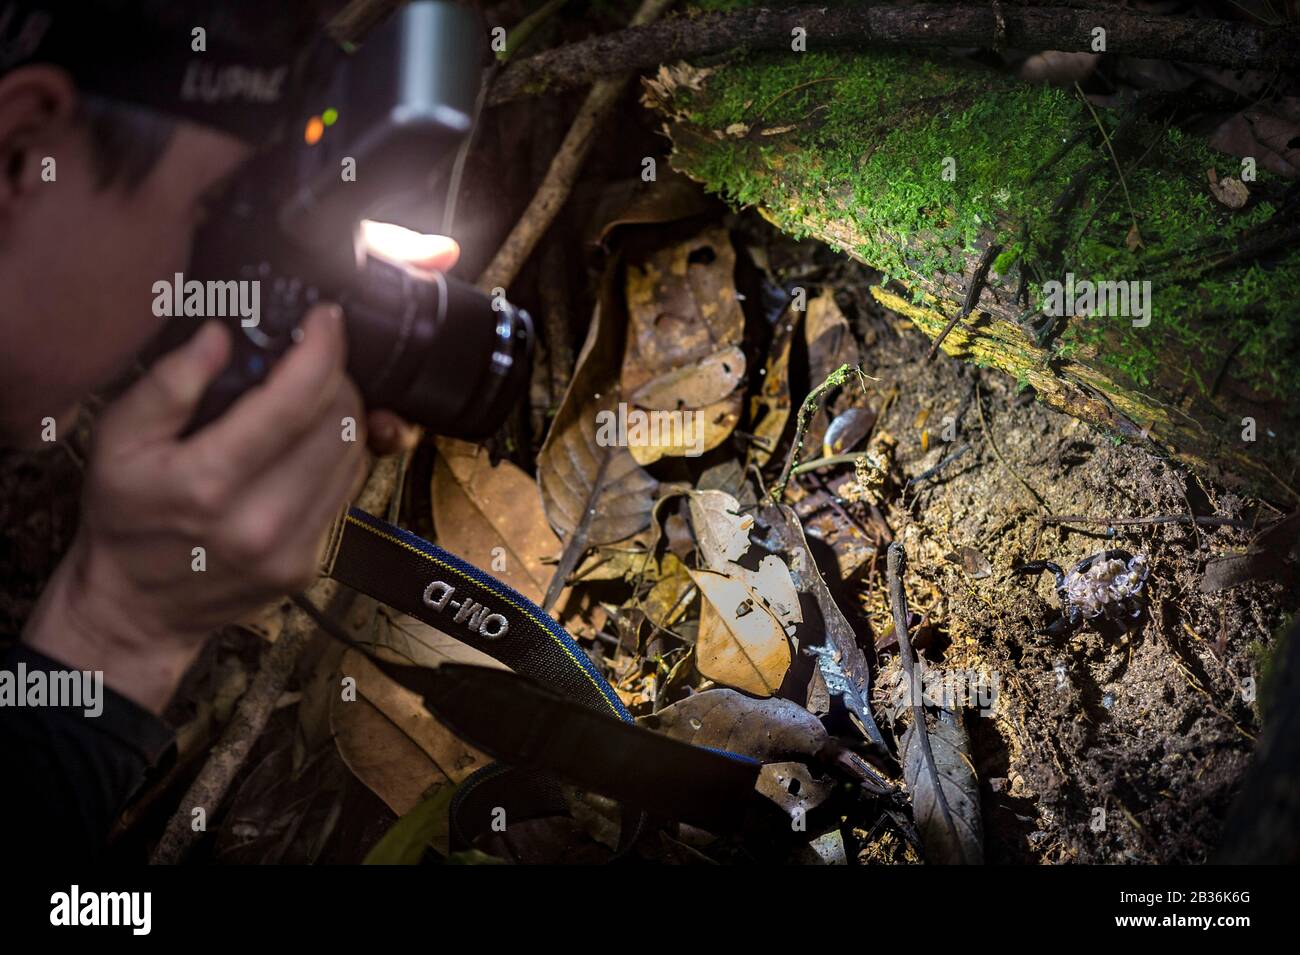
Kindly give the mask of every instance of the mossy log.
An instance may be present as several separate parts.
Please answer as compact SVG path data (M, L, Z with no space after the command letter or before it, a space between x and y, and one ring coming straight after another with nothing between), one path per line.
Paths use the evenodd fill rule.
M1179 129L1168 100L1148 99L1108 111L1095 108L1076 91L1021 84L1012 77L928 56L890 52L820 53L756 54L712 68L670 67L646 83L646 103L664 114L675 167L737 205L754 205L779 228L796 235L817 237L885 274L873 295L934 339L956 318L942 346L947 353L1010 374L1049 405L1108 429L1119 440L1147 441L1199 471L1281 501L1295 497L1300 342L1293 315L1300 292L1297 189ZM1113 294L1106 301L1088 302L1086 282ZM988 273L969 303L966 294L983 266Z

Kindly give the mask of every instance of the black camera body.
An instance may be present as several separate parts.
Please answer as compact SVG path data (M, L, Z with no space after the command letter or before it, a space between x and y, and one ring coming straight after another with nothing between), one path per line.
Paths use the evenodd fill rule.
M419 272L377 256L361 243L360 226L365 219L394 223L426 233L439 232L441 223L411 219L412 211L428 205L430 175L439 163L448 163L473 124L486 34L475 13L443 2L412 3L331 70L329 84L305 94L298 136L291 127L280 142L241 171L228 199L196 236L190 275L202 283L256 282L261 309L254 323L238 316L214 316L229 322L235 342L233 358L207 393L188 430L193 431L216 418L245 391L262 381L293 343L301 317L316 300L336 301L345 313L349 371L369 407L389 409L442 435L481 439L497 429L527 386L534 330L526 312L442 273ZM171 345L193 333L199 322L173 317L163 339Z

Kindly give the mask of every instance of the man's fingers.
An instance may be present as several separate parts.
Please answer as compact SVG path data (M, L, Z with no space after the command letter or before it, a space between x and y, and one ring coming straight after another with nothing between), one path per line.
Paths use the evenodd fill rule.
M279 542L305 521L310 521L318 505L331 514L342 507L361 458L365 457L363 429L354 436L345 436L334 422L344 416L362 416L360 398L351 382L345 382L334 401L322 412L317 424L294 444L285 448L272 465L250 480L235 501L225 524L230 537L230 549L237 551L247 547L250 552L246 556L252 562L277 551Z
M420 429L391 412L383 409L368 412L368 445L375 454L382 455L398 453L414 449L419 441Z
M203 393L229 360L230 346L229 332L218 322L209 321L187 342L162 357L106 412L99 426L100 437L107 444L131 446L176 437L193 417Z
M460 249L459 245L454 239L439 236L437 242L433 241L434 237L426 237L430 242L415 255L406 260L407 264L419 269L430 271L446 271L451 269L459 259Z
M315 423L323 408L333 401L343 381L346 348L341 308L330 303L311 308L301 326L304 337L276 363L265 383L256 387L237 400L225 414L196 434L187 444L199 461L219 465L224 473L252 476L266 468Z

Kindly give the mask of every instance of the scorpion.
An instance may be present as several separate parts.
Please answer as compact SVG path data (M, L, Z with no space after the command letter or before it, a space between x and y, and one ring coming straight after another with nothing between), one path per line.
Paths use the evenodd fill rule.
M1149 574L1148 558L1143 554L1133 555L1123 550L1115 549L1095 553L1081 560L1068 572L1052 561L1035 561L1013 568L1018 573L1040 573L1045 570L1053 571L1062 617L1047 628L1054 633L1077 630L1085 621L1099 619L1121 622L1126 629L1141 616L1144 608L1143 589Z

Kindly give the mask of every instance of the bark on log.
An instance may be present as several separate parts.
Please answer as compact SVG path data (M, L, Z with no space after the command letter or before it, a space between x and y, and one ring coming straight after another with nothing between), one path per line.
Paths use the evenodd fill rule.
M872 294L934 339L957 317L942 347L947 353L1012 374L1049 405L1108 429L1119 439L1150 442L1195 469L1278 500L1294 499L1300 346L1293 314L1300 287L1299 196L1295 187L1264 174L1242 184L1250 199L1238 210L1215 199L1207 171L1222 180L1249 174L1241 159L1217 153L1170 122L1166 102L1097 113L1078 93L1021 84L1008 76L924 56L868 52L856 54L758 54L713 70L670 66L646 83L646 104L665 115L674 166L737 205L753 205L785 232L819 238L887 274ZM1118 314L1122 301L1111 298L1107 314L1044 317L1057 287L1071 276L1125 296L1136 310L1147 290L1147 316ZM968 316L960 316L972 280L990 244L1000 247Z
M1300 42L1295 31L1283 28L1267 29L1247 23L1161 15L1121 9L1090 10L1065 7L1026 7L998 3L963 5L925 4L767 8L679 17L596 37L531 56L508 66L494 84L487 103L494 105L525 96L583 85L598 77L657 66L663 62L736 49L790 49L793 29L803 28L809 51L835 47L908 46L978 47L1097 52L1095 29L1105 30L1105 52L1248 69L1288 69L1300 58Z

